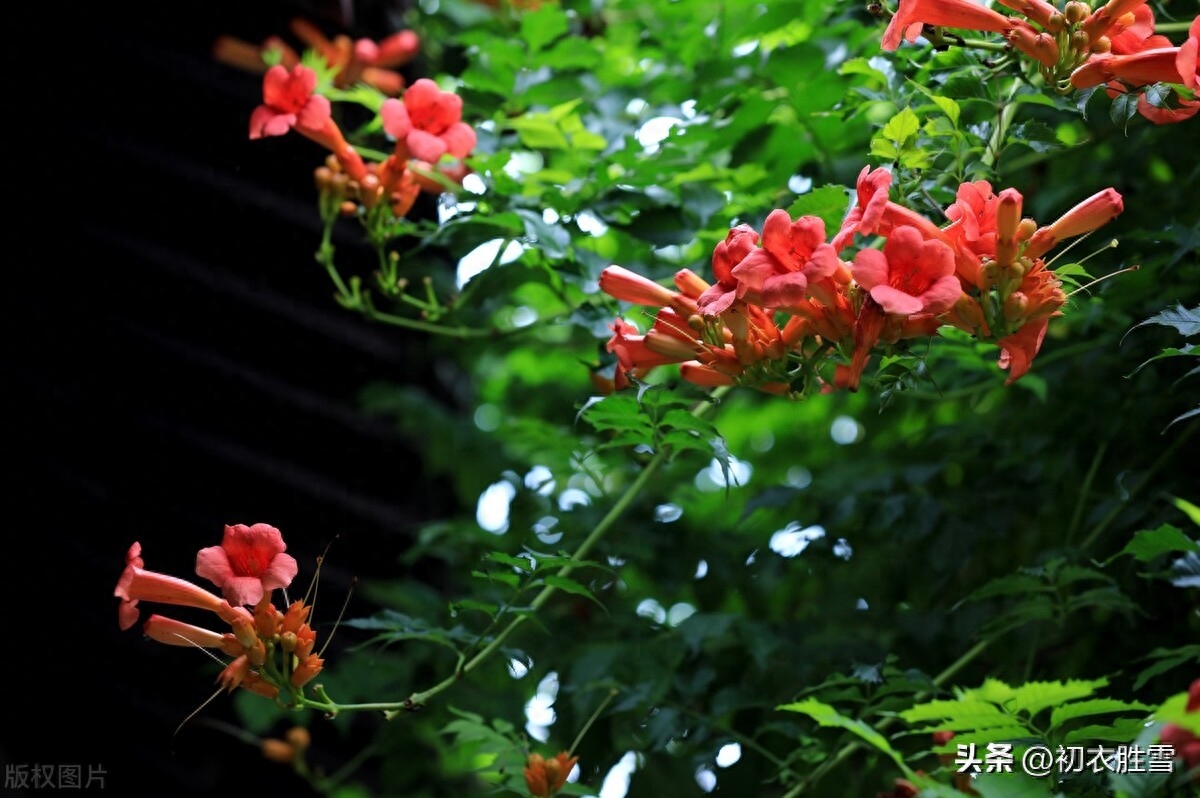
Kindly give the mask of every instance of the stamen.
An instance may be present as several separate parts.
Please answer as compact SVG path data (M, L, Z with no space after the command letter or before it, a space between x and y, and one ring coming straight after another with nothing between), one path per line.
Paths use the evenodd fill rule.
M1086 290L1099 283L1110 278L1123 273L1138 271L1140 268L1140 263L1135 265L1118 270L1102 277L1096 279L1089 283L1078 288L1067 295L1068 298L1072 297L1077 293Z
M224 687L219 687L217 691L200 705L179 724L173 733L172 738L176 737L182 728L216 698L224 692Z
M342 607L328 636L325 643L317 654L317 656L323 658L325 651L332 639L347 609L355 587L359 578L353 577L351 583L350 588L347 594Z

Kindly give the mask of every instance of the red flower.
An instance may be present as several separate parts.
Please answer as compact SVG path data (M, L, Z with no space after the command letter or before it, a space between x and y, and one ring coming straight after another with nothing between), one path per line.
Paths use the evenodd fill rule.
M739 295L739 287L737 279L733 274L733 268L753 252L756 248L759 236L749 225L743 224L731 229L724 240L715 247L712 260L714 273L717 283L709 287L697 300L697 306L701 314L707 316L715 316L727 311Z
M128 551L126 557L126 568L120 578L114 594L122 599L118 609L119 626L123 630L131 628L136 622L139 616L137 608L138 599L130 597L128 592L136 570L144 567L144 562L140 555L141 551L140 542L134 542Z
M275 65L265 73L263 87L264 102L252 113L250 123L250 139L257 139L262 137L283 135L294 127L314 132L321 131L331 118L331 105L327 98L313 93L317 82L317 74L308 67L297 65L290 72L282 65Z
M887 313L908 316L916 314L937 315L951 308L962 293L961 285L955 275L954 253L950 247L938 240L925 240L917 229L905 226L896 228L887 239L883 251L865 249L858 253L851 271L854 278Z
M1097 229L1112 220L1123 211L1123 199L1121 194L1112 188L1107 188L1077 204L1050 225L1037 229L1029 240L1029 244L1023 254L1030 259L1037 259L1063 239L1078 236Z
M882 38L881 47L885 50L896 50L903 38L911 42L917 38L923 25L928 25L984 31L1003 32L1012 27L1012 19L968 0L900 0L899 5Z
M835 249L826 242L824 222L817 217L805 216L793 222L786 210L775 210L765 219L762 236L762 248L754 250L730 271L738 284L738 297L769 309L794 306L804 300L809 280L833 275L840 264Z
M999 344L1002 349L998 364L1001 369L1008 369L1010 373L1005 385L1010 385L1029 371L1030 367L1040 348L1044 339L1049 319L1044 318L1026 323L1015 333L999 340Z
M530 754L524 773L526 783L531 795L535 798L549 798L557 793L565 784L567 778L579 757L570 757L567 752L561 752L553 758L548 760L536 753Z
M405 92L402 99L389 99L384 102L381 113L385 131L399 141L412 156L432 164L447 153L456 158L465 158L478 142L474 129L461 121L462 99L454 93L441 91L433 80L419 79Z
M855 207L849 212L831 243L835 250L840 251L852 241L855 233L871 234L877 231L888 203L888 191L892 177L891 173L882 167L872 171L868 166L863 168L858 177L856 187L857 199Z
M264 593L288 586L299 570L295 558L284 553L286 546L279 530L269 525L260 523L249 527L242 525L226 526L222 545L203 549L196 555L196 574L211 581L222 590L228 601L235 605L256 605L263 597Z

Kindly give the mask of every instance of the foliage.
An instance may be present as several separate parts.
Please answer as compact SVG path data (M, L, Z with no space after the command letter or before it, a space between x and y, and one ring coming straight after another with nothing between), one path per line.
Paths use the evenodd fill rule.
M1156 126L1139 117L1136 92L1120 96L1056 91L1053 76L996 38L969 42L942 28L892 53L881 52L878 5L704 0L484 4L446 0L418 3L403 19L420 36L438 86L456 91L479 140L469 157L412 167L437 198L405 209L322 183L319 266L329 271L340 305L430 351L439 382L364 385L363 405L395 425L422 455L419 473L397 462L395 478L452 498L455 511L411 533L399 568L438 576L436 587L413 580L364 585L343 625L357 647L326 663L321 706L339 722L360 703L383 711L373 748L348 772L312 783L333 795L360 794L376 772L382 795L529 794L519 772L531 751L572 751L580 768L561 794L598 795L608 773L626 773L629 795L690 795L719 788L734 795L899 795L898 777L933 795L1181 795L1191 774L983 774L971 785L955 779L958 745L1067 746L1154 745L1164 722L1200 733L1182 698L1200 663L1200 558L1194 368L1180 375L1177 358L1195 358L1200 286L1200 170L1193 122ZM662 284L685 268L709 280L714 249L738 223L760 230L771 209L820 218L832 236L848 216L863 165L891 169L891 199L941 226L963 183L1021 187L1025 215L1048 220L1110 185L1124 196L1124 212L1100 234L1050 262L1065 299L1027 375L1003 374L995 360L1014 345L960 326L886 345L857 392L831 390L862 338L821 347L780 397L739 385L702 391L676 365L628 370L609 340L614 317L646 331L655 313L600 291L603 270L614 263ZM377 118L386 94L363 83L342 87L329 61L308 57L359 155L382 163L394 145ZM1158 84L1153 106L1190 101L1185 84ZM1008 288L976 294L1003 307ZM953 732L953 741L929 747L931 732Z

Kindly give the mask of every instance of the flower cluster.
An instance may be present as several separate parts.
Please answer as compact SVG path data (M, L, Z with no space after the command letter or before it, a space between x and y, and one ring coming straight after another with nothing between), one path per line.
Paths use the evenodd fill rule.
M619 300L661 308L645 335L621 318L616 321L607 347L618 359L617 388L659 364L680 363L682 378L703 386L747 384L772 393L805 392L812 382L855 390L874 347L931 335L948 324L1001 347L1000 367L1009 369L1009 384L1027 372L1041 345L1049 321L1067 301L1060 282L1041 256L1062 240L1095 230L1123 210L1122 197L1111 187L1087 199L1047 226L1022 217L1022 194L1011 188L996 194L986 180L962 184L946 214L951 223L943 227L887 198L892 176L886 169L863 169L857 182L857 203L828 242L823 220L809 215L793 221L784 209L770 212L760 233L747 225L737 225L715 249L712 259L715 285L685 269L675 275L676 292L616 265L604 269L599 288ZM883 237L882 248L862 247L850 261L841 257L858 235ZM820 361L837 352L850 357L830 375L819 376Z
M578 760L578 757L572 757L566 752L560 752L554 758L546 759L536 752L529 755L524 773L526 784L533 798L550 798L558 793L563 787L572 769Z
M329 99L316 92L319 78L313 70L300 64L289 69L275 64L264 75L264 101L250 116L250 139L282 135L293 129L331 151L331 157L314 173L321 196L330 198L344 214L354 213L359 205L371 211L385 202L395 217L403 217L410 211L420 191L443 192L445 182L461 182L467 171L461 162L474 148L478 140L474 129L461 121L462 102L458 95L440 90L432 80L418 79L400 99L390 98L383 103L381 114L384 131L396 139L394 152L380 163L367 163L348 142L333 117ZM457 160L448 166L439 163L446 154Z
M419 53L420 41L416 33L410 30L399 31L377 42L366 38L353 39L341 34L331 40L316 26L304 19L293 19L290 26L297 38L321 56L328 68L333 71L333 85L340 88L349 87L361 82L373 86L388 95L396 95L404 89L406 79L395 69L410 62ZM218 37L213 48L214 57L221 62L250 71L261 72L267 69L268 57L289 70L301 63L300 54L279 36L271 36L258 46L229 36Z
M134 542L126 554L126 566L113 593L119 598L118 617L121 629L131 628L139 618L138 603L144 601L210 610L231 627L229 632L218 632L159 615L151 615L142 626L147 637L165 644L216 649L232 658L216 681L229 692L238 686L269 698L278 698L283 690L300 690L322 670L324 660L314 651L315 633L308 624L310 609L303 601L292 602L284 613L271 603L274 590L288 587L298 570L297 561L288 554L279 530L266 524L226 526L222 545L201 550L196 557L197 574L212 581L223 593L223 598L187 580L144 569L140 543Z
M1060 9L1046 0L998 0L1020 16L1009 16L966 0L901 0L881 40L884 50L895 50L902 40L914 41L927 26L944 27L1001 33L1012 47L1037 62L1044 79L1062 93L1104 85L1110 96L1138 91L1138 112L1156 124L1181 121L1200 112L1200 100L1197 96L1197 52L1200 45L1200 15L1193 20L1186 43L1174 47L1166 37L1154 33L1154 15L1145 0L1111 0L1095 9L1080 0L1070 0ZM1144 89L1155 84L1175 86L1174 90L1147 94Z

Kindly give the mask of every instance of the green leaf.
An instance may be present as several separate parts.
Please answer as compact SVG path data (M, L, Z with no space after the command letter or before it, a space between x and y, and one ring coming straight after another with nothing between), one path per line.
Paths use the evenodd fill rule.
M1158 658L1157 662L1143 670L1139 675L1133 686L1134 691L1138 691L1152 678L1183 664L1200 664L1200 644L1193 644L1174 649L1157 648L1147 655L1147 659Z
M1114 124L1124 128L1137 112L1137 93L1127 93L1120 95L1113 100L1110 109L1110 118Z
M1073 719L1101 714L1133 712L1139 711L1144 712L1153 709L1149 705L1133 702L1126 702L1114 699L1101 698L1084 701L1073 702L1055 708L1051 714L1051 727L1053 728Z
M1122 718L1108 726L1096 725L1085 726L1067 733L1063 739L1065 745L1082 744L1087 745L1102 742L1128 743L1134 740L1145 726L1145 718Z
M1184 692L1173 696L1162 704L1154 714L1154 719L1160 722L1173 724L1196 735L1200 735L1200 711L1187 711L1187 704L1189 697L1188 693Z
M484 555L484 559L510 566L527 573L533 571L533 566L528 558L514 556L501 552L493 551Z
M816 216L824 222L827 234L831 234L839 228L849 206L849 199L845 188L837 185L826 185L797 198L787 210L793 219L803 216Z
M532 52L540 51L553 41L568 31L568 24L566 14L555 4L545 4L536 10L523 12L521 16L521 36L529 46Z
M575 580L555 574L551 574L544 577L543 581L547 584L570 594L584 596L598 602L590 590Z
M1122 555L1129 555L1141 562L1149 561L1164 554L1181 551L1188 552L1200 552L1200 544L1186 536L1181 530L1171 524L1163 524L1155 530L1139 530L1119 553L1110 558L1106 563Z
M1173 327L1186 337L1190 337L1200 334L1200 305L1192 309L1185 309L1181 302L1173 308L1169 308L1135 325L1130 331L1146 325L1160 325Z
M946 729L951 731L987 728L991 726L1004 726L1013 723L1013 717L994 702L975 698L966 698L958 700L937 700L916 705L900 713L900 717L907 722L936 721L939 725L944 724Z
M881 134L886 140L892 142L898 150L903 150L909 142L917 136L920 130L920 121L910 107L906 107L891 118L883 127Z
M1045 709L1076 699L1092 695L1096 688L1106 686L1108 682L1104 679L1090 680L1074 680L1046 682L1029 682L1014 688L1005 705L1010 710L1027 712L1031 718Z
M982 798L1037 798L1054 794L1050 780L1035 777L1022 771L1018 763L1011 772L999 773L981 773L971 781L971 787Z
M800 702L778 706L777 710L795 712L806 715L824 727L836 727L846 729L888 756L906 775L911 775L911 771L900 756L891 746L886 738L869 725L861 721L843 716L832 707L813 698Z

